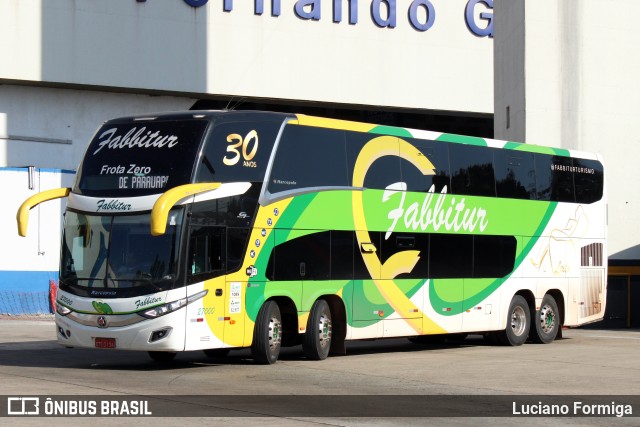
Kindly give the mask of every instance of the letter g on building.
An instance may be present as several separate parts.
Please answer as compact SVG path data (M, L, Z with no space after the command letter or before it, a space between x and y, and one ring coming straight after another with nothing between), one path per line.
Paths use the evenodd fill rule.
M205 5L208 1L209 0L184 0L187 4L193 7L200 7Z

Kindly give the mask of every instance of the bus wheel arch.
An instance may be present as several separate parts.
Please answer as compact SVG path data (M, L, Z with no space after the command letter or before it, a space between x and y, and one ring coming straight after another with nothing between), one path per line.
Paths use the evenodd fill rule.
M529 336L531 325L531 307L535 308L533 296L529 293L525 292L521 292L514 295L511 301L507 312L505 329L497 333L497 337L499 342L504 345L519 346L525 343Z
M281 314L282 326L282 347L289 347L301 344L300 341L298 331L298 310L294 302L290 298L282 296L270 298L269 300L277 303Z
M543 298L539 310L533 308L532 313L533 324L530 333L531 340L536 343L545 344L550 343L558 337L563 322L561 313L557 301L557 293L548 292Z

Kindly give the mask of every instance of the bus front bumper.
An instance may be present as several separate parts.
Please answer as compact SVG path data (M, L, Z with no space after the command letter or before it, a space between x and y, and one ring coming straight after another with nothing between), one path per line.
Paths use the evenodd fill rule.
M169 351L176 352L185 350L185 315L183 310L179 310L161 317L150 319L143 318L137 315L138 319L119 315L74 315L63 316L59 314L55 315L58 342L67 347L97 348L146 351Z

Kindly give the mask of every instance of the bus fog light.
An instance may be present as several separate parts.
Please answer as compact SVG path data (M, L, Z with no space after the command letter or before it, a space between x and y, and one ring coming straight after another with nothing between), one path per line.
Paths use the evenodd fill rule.
M66 339L67 338L67 334L66 336L64 329L60 326L57 327L58 332L62 337Z
M163 339L167 337L169 334L172 328L166 328L152 332L149 342L155 342Z

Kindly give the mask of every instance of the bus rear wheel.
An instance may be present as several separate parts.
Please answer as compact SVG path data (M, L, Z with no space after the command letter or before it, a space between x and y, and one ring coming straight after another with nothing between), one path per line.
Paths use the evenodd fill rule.
M323 360L328 357L331 345L332 333L332 321L331 312L328 304L325 300L321 299L316 301L312 307L307 324L307 328L303 338L303 351L306 357L313 360Z
M282 340L282 318L278 304L274 301L268 301L263 304L258 314L254 328L253 342L251 348L252 357L258 364L274 364L277 360L280 352Z
M527 301L520 295L515 295L509 306L507 324L505 330L499 332L497 336L500 343L504 345L517 346L524 344L528 338L530 327L530 310Z
M545 344L550 343L557 337L560 324L560 320L559 313L556 301L551 295L547 294L543 298L540 310L535 311L535 318L534 322L535 326L535 330L532 330L531 339L536 343L540 343Z

